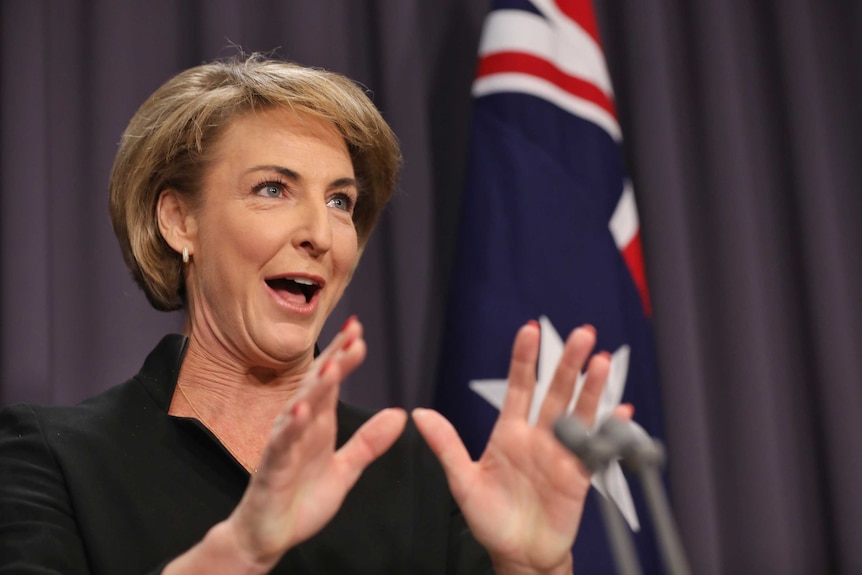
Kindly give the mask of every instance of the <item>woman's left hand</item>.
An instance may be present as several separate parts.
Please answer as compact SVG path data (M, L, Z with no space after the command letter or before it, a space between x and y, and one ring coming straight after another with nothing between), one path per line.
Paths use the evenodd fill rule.
M576 535L591 479L580 462L555 439L552 429L555 419L567 411L578 375L589 359L586 381L575 408L575 415L588 425L592 424L609 369L609 354L589 355L595 343L595 331L590 325L576 329L569 336L536 424L530 426L528 418L535 386L540 334L538 324L530 322L519 330L514 343L509 375L509 386L504 404L481 459L473 462L453 427L445 418L432 410L418 409L412 412L416 425L442 464L452 493L475 537L489 552L497 574L522 573L571 573L571 548ZM630 418L630 406L622 406L615 415Z

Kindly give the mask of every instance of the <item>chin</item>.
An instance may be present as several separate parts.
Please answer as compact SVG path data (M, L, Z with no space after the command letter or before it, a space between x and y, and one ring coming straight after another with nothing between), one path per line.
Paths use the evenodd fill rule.
M258 346L268 357L274 358L277 362L291 363L306 355L313 355L314 346L317 338L307 329L295 325L287 329L280 325L278 330L267 337L262 338Z

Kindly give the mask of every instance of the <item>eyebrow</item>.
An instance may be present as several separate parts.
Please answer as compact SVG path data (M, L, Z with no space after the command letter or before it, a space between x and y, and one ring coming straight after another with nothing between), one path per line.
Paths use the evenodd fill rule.
M302 180L302 176L297 172L287 167L276 165L259 165L252 167L245 171L246 174L261 171L273 171L277 172L289 180L298 182ZM333 188L351 186L358 188L357 179L345 177L346 178L339 178L330 183L328 187Z

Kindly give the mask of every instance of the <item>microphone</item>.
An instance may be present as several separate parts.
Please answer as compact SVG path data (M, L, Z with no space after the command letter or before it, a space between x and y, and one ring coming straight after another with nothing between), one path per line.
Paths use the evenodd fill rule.
M648 436L644 430L633 421L610 417L599 427L597 434L615 450L615 454L630 468L638 474L648 467L654 468L663 466L665 461L665 451L660 442Z
M584 466L592 473L603 469L612 461L619 457L618 450L612 437L607 437L601 433L590 434L582 423L575 417L562 416L555 421L554 428L554 435L567 449L577 456Z
M633 471L640 472L644 466L663 466L665 459L665 452L661 444L648 436L644 430L634 422L611 417L601 424L594 434L590 434L582 423L574 416L564 416L557 419L554 426L554 434L561 443L581 460L585 467L592 472L599 471L616 459L622 459Z

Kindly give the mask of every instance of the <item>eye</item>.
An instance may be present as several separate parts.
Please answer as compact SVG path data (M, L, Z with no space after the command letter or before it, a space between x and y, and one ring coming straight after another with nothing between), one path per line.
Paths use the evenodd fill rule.
M253 189L256 195L264 197L275 198L281 197L284 193L285 189L285 185L283 183L276 181L267 181L259 184Z
M329 198L327 202L327 206L342 210L352 214L354 204L354 199L346 193L337 193Z

